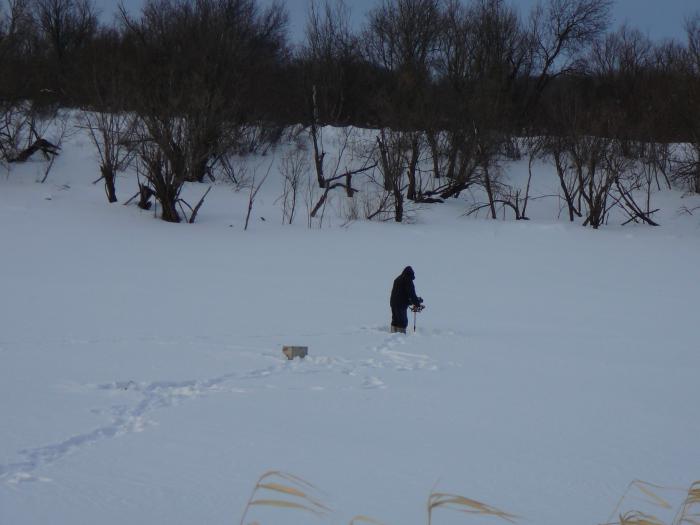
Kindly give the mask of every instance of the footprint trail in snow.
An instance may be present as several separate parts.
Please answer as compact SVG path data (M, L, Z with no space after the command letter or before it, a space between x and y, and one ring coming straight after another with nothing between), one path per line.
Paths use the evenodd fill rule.
M34 448L19 450L20 461L0 465L0 481L12 485L27 482L47 482L51 479L34 475L36 470L102 441L131 433L144 431L152 422L149 418L149 414L159 409L175 406L182 401L220 392L243 393L250 391L249 387L241 387L238 383L286 373L298 374L338 373L351 377L358 377L360 389L389 389L385 378L380 377L383 371L435 371L439 369L435 360L428 356L399 351L394 348L406 344L405 336L393 334L386 337L379 345L370 347L371 356L355 360L332 356L309 356L303 362L296 361L290 362L271 354L266 356L278 361L273 365L243 373L229 373L206 379L197 380L142 382L122 381L86 386L86 391L121 392L139 395L141 399L134 404L116 404L106 409L94 409L92 413L109 415L109 423L90 431L74 435L61 441ZM307 390L318 390L324 388L310 385Z

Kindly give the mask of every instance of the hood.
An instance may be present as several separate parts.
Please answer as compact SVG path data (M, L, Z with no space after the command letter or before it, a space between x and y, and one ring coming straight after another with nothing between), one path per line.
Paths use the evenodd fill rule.
M416 279L415 278L415 275L413 270L411 266L406 266L408 267L405 267L402 273L402 275L408 277L412 280Z

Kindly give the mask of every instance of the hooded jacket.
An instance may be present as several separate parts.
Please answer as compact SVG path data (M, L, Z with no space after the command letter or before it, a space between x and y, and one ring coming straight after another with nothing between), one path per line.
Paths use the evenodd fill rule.
M407 266L399 276L394 280L390 300L390 306L393 308L406 308L411 305L419 305L422 301L416 294L413 282L415 275L411 267Z

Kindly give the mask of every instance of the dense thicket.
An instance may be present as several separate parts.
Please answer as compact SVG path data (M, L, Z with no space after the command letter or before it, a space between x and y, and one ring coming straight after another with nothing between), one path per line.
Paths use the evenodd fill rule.
M687 20L687 32L677 41L653 42L635 28L625 27L606 33L610 0L548 0L524 18L501 0L385 0L369 13L364 27L354 31L341 3L312 4L306 41L292 52L286 29L286 14L281 3L265 10L254 0L148 0L139 16L121 15L111 26L100 23L90 0L5 0L0 6L0 96L4 102L18 99L76 107L99 107L109 98L127 110L146 105L171 105L174 112L188 112L202 105L216 105L237 121L265 121L283 124L307 122L311 119L311 92L316 85L318 119L323 122L378 127L447 129L466 121L512 133L531 129L544 134L558 130L556 107L562 96L577 100L601 116L601 122L591 124L591 132L623 132L631 136L654 134L660 140L688 140L693 136L698 74L698 19Z
M2 0L0 11L0 156L10 160L18 145L18 120L29 111L27 133L38 138L33 116L57 107L77 107L101 115L135 114L137 120L86 120L98 145L106 152L102 168L106 182L121 163L118 148L127 146L148 182L142 206L151 193L161 203L165 220L179 221L179 191L184 181L202 181L216 169L227 169L228 156L244 145L274 139L274 130L295 123L350 125L380 129L375 160L387 191L393 188L395 200L431 201L456 195L475 183L485 188L492 217L499 201L524 217L517 197L500 195L493 160L507 152L518 154L513 137L541 137L530 153L551 156L562 163L562 189L567 194L567 165L578 165L578 184L566 198L571 216L581 213L583 173L583 165L603 165L611 144L583 148L581 140L592 137L617 141L613 149L628 157L646 157L651 144L686 142L696 151L675 174L696 192L700 185L700 14L685 21L685 32L674 41L655 42L628 25L611 31L608 18L613 0L544 0L524 16L503 0L380 0L359 29L352 28L348 9L342 0L311 3L304 42L291 46L287 32L287 15L281 2L264 8L255 0L147 0L138 16L121 12L112 25L100 23L90 0ZM415 174L423 150L430 151L434 179L446 181L423 189ZM251 127L270 136L250 139ZM316 151L317 170L322 168L323 151ZM110 201L116 200L113 185L106 187ZM345 189L350 197L354 191L348 178ZM407 176L406 188L394 179Z

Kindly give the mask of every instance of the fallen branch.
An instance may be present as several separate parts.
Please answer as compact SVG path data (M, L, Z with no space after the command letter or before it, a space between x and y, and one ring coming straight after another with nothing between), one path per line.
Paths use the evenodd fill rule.
M26 162L32 155L38 151L41 151L48 160L52 154L54 156L59 155L60 147L42 138L40 138L14 158L8 159L8 162L12 163L17 162Z
M188 222L192 225L194 223L199 210L201 207L206 197L211 190L213 186L210 186L201 198L195 207L192 211L190 218Z
M637 218L641 220L645 223L652 226L659 226L659 224L652 220L650 216L659 209L647 212L642 211L627 190L622 187L617 179L615 183L621 197L625 204L621 206L630 217L631 218L622 225L625 225L632 221L637 222Z
M353 195L359 191L345 184L341 183L336 183L327 186L324 191L321 197L310 213L310 217L314 218L327 199L329 192L334 189L340 187L345 188L349 196Z

